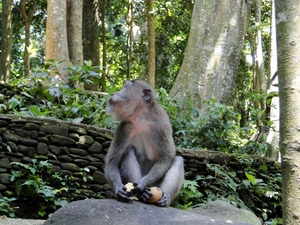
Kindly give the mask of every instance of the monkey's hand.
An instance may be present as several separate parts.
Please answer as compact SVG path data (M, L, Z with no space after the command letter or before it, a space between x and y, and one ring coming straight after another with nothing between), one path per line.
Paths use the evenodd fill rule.
M131 190L132 193L138 195L144 191L146 187L144 186L140 183L133 183L134 187L135 188Z
M147 188L145 189L137 195L137 198L142 201L142 202L147 203L151 200L153 194L152 193L150 188Z
M118 200L124 202L132 203L133 202L133 198L132 200L128 195L128 191L127 193L126 188L125 186L121 186L120 188L116 189L115 194L115 195L117 199Z

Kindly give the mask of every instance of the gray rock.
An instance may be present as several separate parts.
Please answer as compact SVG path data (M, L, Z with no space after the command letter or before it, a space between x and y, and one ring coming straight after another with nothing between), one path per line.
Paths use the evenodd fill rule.
M43 132L52 134L56 134L61 135L67 137L68 137L68 133L69 131L67 127L61 126L56 126L52 125L54 126L48 125L43 125L40 127L40 131Z
M50 138L50 143L54 144L55 145L68 146L72 146L76 143L75 142L73 139L60 135L53 134Z
M198 215L194 213L169 207L158 207L154 205L146 204L136 201L132 204L120 202L113 199L90 199L88 200L82 200L73 202L61 208L52 214L48 220L42 225L97 225L102 224L113 225L117 224L136 225L172 224L185 225L200 225L208 224L221 225L228 224L243 225L250 224L252 223L233 222L233 220L223 219L218 219L207 217L203 215Z
M42 225L44 221L45 220L30 220L18 219L4 218L0 218L0 225Z
M254 225L261 225L261 222L258 217L256 217L254 213L248 210L242 209L237 208L227 202L219 200L217 200L209 203L201 207L195 208L188 211L201 215L205 215L212 218L223 218L223 219L235 221L240 222L246 222L250 223Z

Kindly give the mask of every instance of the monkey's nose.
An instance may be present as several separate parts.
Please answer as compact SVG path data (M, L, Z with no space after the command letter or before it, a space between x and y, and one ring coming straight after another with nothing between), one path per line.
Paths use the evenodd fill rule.
M111 98L109 98L109 104L115 105L114 104L117 102Z

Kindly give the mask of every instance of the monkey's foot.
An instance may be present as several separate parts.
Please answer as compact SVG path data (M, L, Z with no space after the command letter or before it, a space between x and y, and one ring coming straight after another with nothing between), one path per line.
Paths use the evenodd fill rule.
M141 193L137 196L139 199L141 201L145 203L150 203L155 204L158 206L163 207L168 206L169 198L160 188L156 187L150 187L152 188L147 188Z
M162 198L158 201L156 203L157 206L164 207L168 206L168 199L169 199L167 195L163 192L162 193Z
M150 188L147 188L143 190L144 191L137 195L137 196L139 200L145 203L147 203L151 200L152 196L152 192L151 192Z

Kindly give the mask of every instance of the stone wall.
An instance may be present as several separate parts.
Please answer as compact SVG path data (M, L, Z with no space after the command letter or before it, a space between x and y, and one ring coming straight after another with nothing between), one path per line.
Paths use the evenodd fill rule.
M16 165L12 165L11 162L19 162L23 164L28 164L32 163L32 159L47 161L53 165L53 172L59 172L62 176L67 175L72 175L73 182L79 183L78 187L86 187L81 190L77 190L78 196L71 196L76 199L81 199L85 197L95 197L101 195L103 196L108 189L106 180L103 173L104 165L104 158L112 139L112 131L81 124L76 124L57 120L45 119L41 119L34 117L21 117L10 115L0 115L0 194L5 196L7 191L11 191L15 188L10 180L12 170L21 169ZM83 174L83 170L86 174L89 179L85 180Z
M10 181L11 171L21 169L16 165L10 163L15 162L19 162L24 164L28 164L32 163L32 159L46 160L52 164L54 172L59 172L62 176L69 175L73 177L70 185L71 190L65 195L75 200L94 197L111 197L112 193L104 175L104 159L111 142L113 134L111 131L83 124L77 124L63 121L33 117L21 117L13 115L0 115L0 197L6 195L8 191L13 191L14 187L13 183ZM199 175L207 175L206 164L225 164L238 169L236 156L220 152L210 151L199 151L184 149L177 149L177 154L183 156L185 163L185 175L186 179L192 179ZM253 161L259 169L261 163L261 158L259 157ZM269 164L275 164L271 160ZM252 159L253 156L246 156ZM83 168L88 168L88 172ZM239 170L244 171L240 167Z

